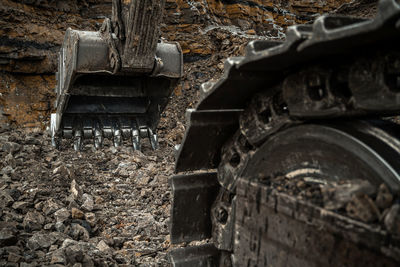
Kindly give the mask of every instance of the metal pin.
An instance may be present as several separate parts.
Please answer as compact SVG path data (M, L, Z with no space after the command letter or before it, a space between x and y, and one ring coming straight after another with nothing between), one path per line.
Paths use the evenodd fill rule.
M103 130L104 138L106 138L111 139L113 135L112 124L111 120L108 118L104 118L102 121L103 126Z
M72 117L66 116L64 117L63 128L63 137L68 139L72 139L73 137L73 128L74 122Z
M86 119L85 121L84 119L83 126L83 137L86 139L91 139L93 136L93 123L90 119Z
M154 151L155 150L159 148L159 146L157 134L153 133L152 129L150 128L148 128L148 136L150 140L151 145Z
M82 147L83 134L81 130L77 130L75 131L74 142L74 149L75 151L79 151L83 148Z

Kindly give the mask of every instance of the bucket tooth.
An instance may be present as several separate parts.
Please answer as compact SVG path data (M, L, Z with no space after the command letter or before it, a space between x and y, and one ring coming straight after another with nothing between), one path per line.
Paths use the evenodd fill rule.
M60 139L57 132L56 127L57 129L57 115L56 113L52 113L51 116L50 128L51 130L51 142L52 146L56 148L57 149L59 148L60 140Z
M122 134L119 123L115 123L114 127L113 128L113 143L115 147L117 147L121 146L122 142Z
M95 124L94 135L94 145L97 150L103 146L103 134L99 123L98 122Z
M132 126L132 141L133 149L136 150L141 150L140 139L140 134L136 121L133 121Z
M75 129L74 138L74 150L76 151L80 151L82 148L83 138L83 134L82 130L78 129L76 131Z
M155 150L159 148L158 138L157 134L153 132L151 128L148 128L148 135L151 145L154 151Z

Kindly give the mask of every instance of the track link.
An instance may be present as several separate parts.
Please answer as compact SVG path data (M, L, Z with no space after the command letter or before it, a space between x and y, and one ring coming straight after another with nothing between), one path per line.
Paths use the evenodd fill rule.
M277 176L297 180L306 180L312 183L327 184L355 179L367 181L376 189L384 184L397 200L400 195L400 146L399 125L386 118L400 116L400 2L393 0L380 1L378 16L373 20L326 16L317 19L313 25L300 25L288 28L286 42L255 41L249 44L246 56L227 60L223 77L218 82L203 84L203 98L195 110L190 111L189 128L178 154L176 171L200 170L218 168L216 178L220 184L219 194L215 197L210 214L213 227L202 234L212 236L214 245L220 251L205 255L211 259L216 266L301 266L336 266L360 264L368 265L396 266L400 260L400 239L383 229L363 223L338 213L328 211L306 199L302 201L277 190L271 184ZM213 148L203 149L203 140L194 132L208 129L217 137L207 141L213 144ZM238 114L238 119L217 125L213 122L228 112ZM186 241L195 240L199 234L193 228L193 240L189 229L183 227ZM323 234L324 243L332 248L321 249L313 244L319 242L318 233ZM174 225L184 225L182 221L172 216L172 229L178 229ZM350 254L337 253L338 258L334 258L335 248L347 250ZM173 237L177 241L181 240L177 230ZM199 220L202 215L192 215L192 220ZM174 210L178 210L179 201L175 202ZM209 121L204 114L215 119ZM215 263L215 258L218 253L219 261ZM195 178L196 173L187 176ZM327 230L319 233L319 228ZM203 121L197 118L204 115Z

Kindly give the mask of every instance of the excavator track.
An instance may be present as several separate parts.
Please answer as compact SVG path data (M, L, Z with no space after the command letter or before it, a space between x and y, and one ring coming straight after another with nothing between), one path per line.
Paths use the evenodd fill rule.
M397 210L400 190L400 127L396 116L400 115L400 2L396 0L384 0L380 2L377 18L371 20L323 15L311 25L299 25L288 28L286 42L255 41L248 44L246 57L227 59L224 76L215 83L207 83L202 86L203 96L195 110L188 110L188 129L179 150L176 165L176 172L195 171L188 174L181 174L171 178L173 201L171 212L171 243L188 242L212 237L212 241L204 245L179 249L170 253L173 266L397 266L400 262L400 219L393 227L387 214ZM326 192L343 192L344 186L372 190L354 194L345 205L326 198ZM394 199L384 205L379 202L382 192L387 193Z

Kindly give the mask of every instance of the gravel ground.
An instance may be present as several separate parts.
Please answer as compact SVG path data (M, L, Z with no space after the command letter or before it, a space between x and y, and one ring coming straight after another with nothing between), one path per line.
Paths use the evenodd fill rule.
M134 151L128 147L117 148L109 147L99 151L94 150L92 146L86 146L84 151L76 153L70 149L58 151L50 147L49 136L40 134L26 134L16 131L4 131L0 136L1 144L1 155L4 160L1 166L1 225L0 244L1 266L18 266L18 263L28 263L20 266L36 266L50 264L72 264L81 263L85 266L100 265L108 266L113 264L128 265L152 264L167 265L166 251L170 248L168 234L169 212L169 190L167 181L173 170L173 150L161 140L161 151L151 151L147 145L142 152Z

